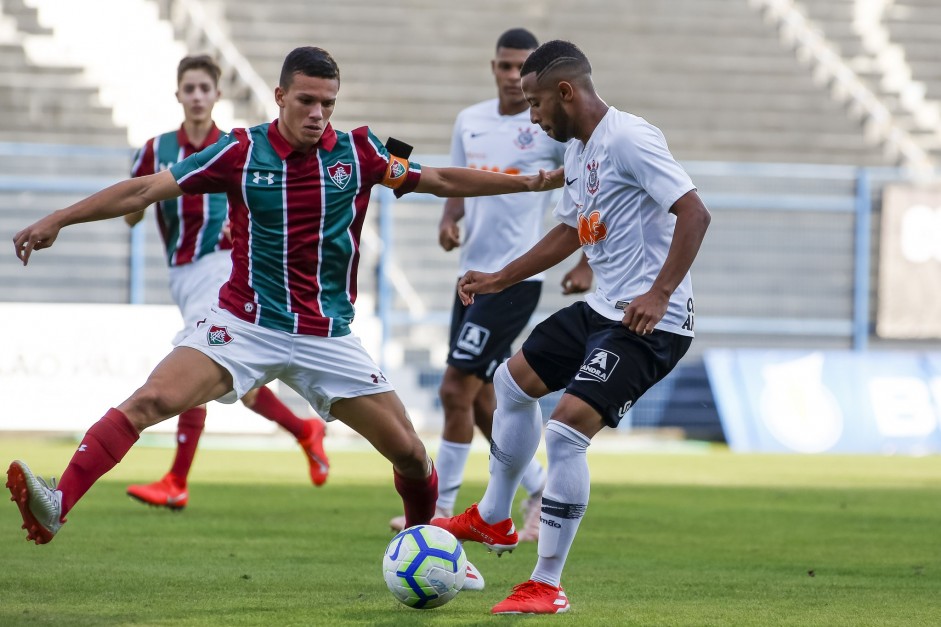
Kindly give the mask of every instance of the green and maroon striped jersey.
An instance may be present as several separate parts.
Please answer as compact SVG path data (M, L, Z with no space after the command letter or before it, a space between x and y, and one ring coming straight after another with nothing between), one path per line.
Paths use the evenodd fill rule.
M278 130L278 121L244 129L235 129L210 147L172 166L169 170L186 193L227 192L233 242L233 273L220 292L220 306L243 320L291 333L329 337L349 334L356 300L360 237L372 187L380 183L394 188L399 196L415 189L421 174L420 165L393 157L366 126L348 133L338 132L328 125L319 143L308 154L294 151Z
M190 263L211 252L232 249L231 241L223 235L223 227L227 218L228 206L225 194L186 194L178 198L156 203L156 214L159 230L164 243L167 262L170 267ZM144 176L168 169L173 165L218 141L222 134L215 124L201 146L193 146L181 125L179 129L152 138L136 153L131 173L132 177Z

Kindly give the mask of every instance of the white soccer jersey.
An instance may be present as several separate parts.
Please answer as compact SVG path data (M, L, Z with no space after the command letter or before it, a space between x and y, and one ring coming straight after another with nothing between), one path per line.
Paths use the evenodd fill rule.
M547 136L538 126L530 122L528 109L516 115L499 115L497 98L465 108L457 117L452 135L451 158L453 165L514 174L533 174L542 169L550 170L561 166L565 146ZM499 270L534 246L541 237L544 212L550 201L550 192L524 192L516 194L464 199L463 239L460 249L460 274L473 270L492 272ZM541 279L544 275L538 275L532 279Z
M610 107L586 144L578 140L570 141L565 154L565 188L553 215L561 222L578 229L580 241L594 273L598 288L585 299L595 311L612 320L622 320L624 305L649 290L665 262L673 237L675 216L668 211L680 197L695 188L689 176L674 159L660 130L642 118ZM670 299L667 313L655 328L693 337L694 304L690 277L688 272Z

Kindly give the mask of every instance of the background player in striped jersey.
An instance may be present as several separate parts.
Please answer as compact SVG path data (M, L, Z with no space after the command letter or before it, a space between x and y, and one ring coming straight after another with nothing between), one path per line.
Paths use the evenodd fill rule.
M689 273L711 218L688 175L674 160L660 131L643 119L608 106L594 90L588 58L572 43L552 40L534 51L523 65L521 85L530 105L531 119L557 141L571 141L565 151L565 189L554 214L561 221L531 250L495 273L469 272L458 282L462 301L471 303L477 294L493 293L555 265L581 247L588 256L599 287L583 301L562 309L537 326L518 352L495 372L497 410L494 416L490 479L483 499L459 516L432 521L463 540L480 541L498 552L513 549L519 541L509 516L513 497L541 438L542 422L537 399L553 390L566 389L545 429L549 476L543 496L537 564L529 580L515 587L509 597L492 608L493 613L560 613L570 608L560 582L563 567L588 502L590 483L586 453L592 437L604 427L614 427L642 394L671 371L690 346L693 335L693 296Z
M527 324L539 301L544 275L539 274L497 293L479 297L471 306L463 306L455 291L451 322L449 355L439 394L444 414L442 441L435 461L440 484L436 516L451 517L472 442L475 423L489 441L495 404L492 380L496 366L511 355L511 346ZM455 121L451 145L451 165L514 173L529 173L561 166L565 145L550 138L529 119L528 106L520 87L520 67L539 42L530 31L516 27L499 36L491 65L498 96L462 110ZM525 193L468 199L452 198L446 201L439 227L439 243L446 252L460 246L460 275L473 269L493 272L527 251L539 240L546 207L551 198L549 194ZM521 482L529 497L523 502L524 524L519 541L534 541L538 538L541 495L545 481L545 471L534 457L524 474ZM565 293L585 292L591 285L591 270L584 258L562 281ZM398 532L405 524L404 515L391 519L390 526ZM465 226L462 243L458 224L462 218Z
M186 337L205 315L231 272L231 240L225 230L229 204L224 193L211 194L185 194L178 198L156 203L156 219L165 247L171 294L184 319L184 326L174 339L174 345ZM181 127L148 140L135 157L131 175L135 177L146 176L165 169L218 141L222 134L212 119L213 107L222 95L218 85L222 68L208 55L184 57L178 65L176 98L183 108L184 120ZM151 505L182 509L188 502L187 479L205 423L207 406L199 405L180 413L177 430L177 450L171 469L161 480L150 484L129 486L127 491L130 496ZM305 453L312 482L319 487L326 481L330 465L323 449L324 422L318 418L300 419L267 387L263 386L246 393L240 400L250 409L283 427L295 437ZM124 215L125 221L132 226L142 221L145 211Z
M392 464L395 486L402 498L408 527L431 520L437 496L437 474L394 389L350 330L356 296L360 235L372 187L385 184L399 195L415 191L446 197L538 191L561 185L561 173L518 176L461 168L426 168L390 154L367 127L339 133L330 124L340 85L340 70L331 56L321 48L303 47L288 53L274 96L280 112L276 121L230 132L213 145L156 174L122 181L37 222L14 235L15 253L25 266L34 250L50 247L64 226L129 214L185 193L228 193L233 244L232 273L205 321L158 364L142 387L96 422L84 436L57 486L46 484L18 459L9 466L7 484L21 512L29 538L39 543L49 542L65 522L65 517L90 487L124 457L143 429L212 399L233 400L277 377L299 392L326 419L339 419L366 438Z

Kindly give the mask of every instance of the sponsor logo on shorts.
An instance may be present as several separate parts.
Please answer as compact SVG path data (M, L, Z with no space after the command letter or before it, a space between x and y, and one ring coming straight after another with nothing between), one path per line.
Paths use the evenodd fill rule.
M595 348L582 365L575 377L575 380L594 380L602 382L606 382L615 368L619 361L619 356L606 350Z
M490 330L470 322L466 322L462 329L458 340L456 344L457 348L477 356L481 354L490 336ZM457 360L461 357L453 357Z
M227 328L223 326L211 325L207 333L207 341L210 346L218 346L225 345L233 341L234 338L228 333Z
M619 417L623 418L630 409L632 405L633 401L629 400L619 409L618 414Z
M374 373L370 375L371 379L374 384L379 384L380 382L384 383L388 383L388 380L382 372L377 372L379 373Z
M475 356L457 349L455 349L451 355L452 359L459 360L472 360Z

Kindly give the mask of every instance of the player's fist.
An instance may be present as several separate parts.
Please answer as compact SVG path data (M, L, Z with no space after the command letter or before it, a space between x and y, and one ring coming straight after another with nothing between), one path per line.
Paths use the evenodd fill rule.
M460 246L460 229L457 223L452 220L443 220L439 226L439 245L446 251L450 251Z
M501 291L504 287L500 282L498 273L487 273L475 271L468 271L459 279L457 287L458 294L463 304L467 306L473 303L475 294L482 294L493 293Z

